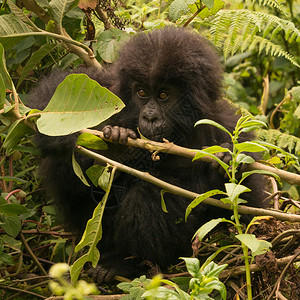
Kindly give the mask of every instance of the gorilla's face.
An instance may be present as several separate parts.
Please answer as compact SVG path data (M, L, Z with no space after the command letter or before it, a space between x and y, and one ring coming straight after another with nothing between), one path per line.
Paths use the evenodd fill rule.
M175 86L170 83L164 83L148 84L146 85L135 82L132 87L132 98L136 106L139 110L138 125L140 132L146 138L156 141L162 141L163 138L174 140L181 133L176 132L179 127L180 120L177 119L180 117L180 103L183 97L183 93L180 88Z

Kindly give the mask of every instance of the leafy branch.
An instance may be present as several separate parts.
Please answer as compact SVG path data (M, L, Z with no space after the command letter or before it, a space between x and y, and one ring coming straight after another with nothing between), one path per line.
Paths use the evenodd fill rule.
M63 1L57 0L51 2L55 7L48 6L48 12L42 8L33 0L26 0L22 2L25 8L35 13L53 32L43 30L38 27L25 15L23 11L12 2L8 0L9 6L13 14L5 14L0 16L0 41L4 47L9 47L29 36L47 36L64 43L65 46L72 52L78 55L88 66L101 69L102 67L95 57L91 49L86 45L71 38L62 26L62 18L68 10L70 10L76 2L67 0ZM51 16L51 11L52 13L52 19ZM51 26L51 21L53 25Z

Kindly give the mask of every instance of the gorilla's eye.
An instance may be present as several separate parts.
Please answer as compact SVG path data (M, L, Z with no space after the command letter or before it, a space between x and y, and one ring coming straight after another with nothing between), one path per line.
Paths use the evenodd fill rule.
M145 91L146 90L140 89L139 88L138 92L137 92L140 97L146 97L147 95Z
M162 90L159 94L159 99L163 100L167 99L169 95L168 94L167 92L163 91Z

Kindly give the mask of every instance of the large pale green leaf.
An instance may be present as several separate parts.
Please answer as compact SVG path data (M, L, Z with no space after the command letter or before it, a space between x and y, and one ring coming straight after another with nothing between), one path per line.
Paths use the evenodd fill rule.
M96 81L92 80L85 74L71 74L65 78L65 79L58 87L47 107L41 112L41 116L37 121L38 130L42 133L51 136L57 136L70 134L81 130L85 128L94 127L122 109L124 107L124 103L116 96L105 88L100 86Z
M19 19L19 18L12 14L5 14L0 16L0 41L5 49L9 49L19 42L28 37L29 36L22 36L23 33L27 33L32 32L28 26ZM9 36L14 35L11 37Z
M17 87L21 86L20 85L28 74L36 65L40 63L40 61L56 47L57 47L57 45L48 43L46 43L38 50L32 54L32 55L26 64L22 72L18 82Z

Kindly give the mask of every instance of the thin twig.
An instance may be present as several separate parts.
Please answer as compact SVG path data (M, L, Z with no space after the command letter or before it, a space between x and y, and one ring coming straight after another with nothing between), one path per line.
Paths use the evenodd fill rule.
M0 285L0 289L6 289L19 292L32 295L36 297L43 298L41 299L46 299L47 297L40 295L36 293L30 291L17 288L12 287L10 286Z
M48 275L47 273L35 255L29 246L22 232L19 233L20 239L21 241L24 246L30 255L32 259L33 259L37 266L40 270L42 273L42 274L47 276Z
M163 142L164 143L141 139L134 139L128 138L128 142L124 145L131 146L141 148L148 150L152 152L156 151L181 156L193 159L199 150L195 149L191 149L179 146L167 141ZM254 162L254 163L247 165L247 169L252 170L263 170L271 172L277 175L284 181L292 185L300 185L300 175L289 172L282 170L277 169L263 164L262 163ZM83 132L91 133L101 138L106 141L112 142L112 139L105 139L103 133L97 130L85 129L80 132L85 133ZM208 162L212 162L215 161L211 158L206 156L201 158L200 160Z
M139 178L143 180L154 184L171 193L183 196L190 199L194 199L200 195L194 192L189 191L166 182L155 177L146 172L142 172L129 167L108 158L102 155L96 153L81 146L76 145L75 149L77 152L87 156L99 162L106 163L116 167L121 171ZM260 208L248 207L240 205L238 208L239 213L243 214L247 214L259 216L272 216L278 220L294 222L300 222L300 215L291 214L270 210ZM228 203L225 204L219 200L211 198L206 198L208 199L203 200L203 203L229 210L232 210L231 205Z

